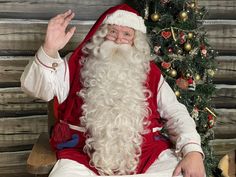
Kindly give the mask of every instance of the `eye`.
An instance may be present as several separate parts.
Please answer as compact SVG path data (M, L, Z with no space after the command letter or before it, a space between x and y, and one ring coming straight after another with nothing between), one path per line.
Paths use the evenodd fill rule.
M115 34L117 32L113 29L111 29L110 32L110 34Z
M131 36L131 33L127 32L124 32L124 35L127 36Z

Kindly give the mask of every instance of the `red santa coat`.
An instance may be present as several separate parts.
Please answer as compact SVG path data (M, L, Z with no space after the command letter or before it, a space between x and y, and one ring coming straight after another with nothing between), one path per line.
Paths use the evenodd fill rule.
M160 116L157 110L157 90L160 79L161 73L157 66L152 62L150 62L150 71L147 78L145 86L152 92L152 96L148 98L149 107L151 111L150 115L146 118L151 122L148 128L151 131L147 134L143 135L143 142L141 146L142 153L141 154L139 163L136 170L136 174L144 173L158 157L160 153L170 147L171 145L170 141L161 136L159 131L153 131L152 132L153 128L162 127L163 125L160 119ZM80 118L82 114L82 110L81 107L83 103L82 99L77 95L81 88L81 84L79 78L79 70L80 66L78 66L76 73L75 71L77 77L75 77L71 85L71 89L67 98L63 103L56 108L57 112L57 116L58 120L63 120L63 121L73 125L80 125ZM87 154L83 152L83 148L85 144L86 137L84 132L82 132L70 129L70 134L77 134L79 137L79 143L75 147L71 148L66 148L61 150L57 150L57 159L69 159L74 160L86 166L93 171L98 174L97 170L89 165L89 161L90 159ZM50 141L53 148L56 149L57 144L52 136ZM72 67L68 69L73 69Z

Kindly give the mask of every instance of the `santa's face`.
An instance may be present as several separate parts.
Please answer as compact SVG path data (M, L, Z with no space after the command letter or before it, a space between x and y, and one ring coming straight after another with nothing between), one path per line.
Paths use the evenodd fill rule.
M106 37L107 40L113 41L118 44L128 44L132 45L134 40L135 34L135 33L134 29L130 28L130 27L114 25L108 25L108 33Z

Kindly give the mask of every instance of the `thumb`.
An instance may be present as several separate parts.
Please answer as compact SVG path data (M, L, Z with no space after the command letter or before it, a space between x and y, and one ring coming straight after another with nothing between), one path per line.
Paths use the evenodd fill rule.
M67 31L65 38L66 36L66 41L68 42L70 40L74 33L76 29L76 27L71 27L73 28L70 28L68 32Z
M178 165L177 165L172 175L172 177L177 176L181 174L181 169L182 169L180 164Z

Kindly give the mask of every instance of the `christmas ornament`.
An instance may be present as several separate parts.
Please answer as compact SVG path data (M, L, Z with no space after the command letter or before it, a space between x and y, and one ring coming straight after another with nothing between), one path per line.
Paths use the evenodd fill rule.
M196 120L199 120L198 115L199 117L199 111L197 107L194 107L191 113L191 117Z
M186 42L186 37L184 32L180 32L180 44L182 44Z
M201 78L202 77L198 74L196 74L194 78L195 78L196 81L199 81Z
M195 2L191 2L193 3L190 3L190 6L193 10L196 6Z
M175 95L178 97L180 97L180 92L179 91L175 91Z
M155 54L160 54L160 50L161 46L154 46L154 50Z
M201 51L202 55L204 55L206 58L207 50L206 49L202 49Z
M182 21L186 21L188 19L188 15L186 11L182 11L179 13L179 17Z
M187 36L189 38L187 39L192 39L194 34L191 32L189 32Z
M168 50L169 53L173 53L173 48L171 47L169 47Z
M188 81L182 78L178 78L176 81L177 86L182 89L185 90L187 90L189 86L189 85Z
M184 44L184 48L186 52L187 50L187 52L191 50L192 48L191 44L188 42Z
M205 110L209 112L209 113L215 117L217 116L213 113L215 112L213 112L207 107L205 107Z
M177 41L177 39L176 39L174 30L171 26L171 30L172 36L174 41Z
M178 49L177 51L178 52L176 53L181 55L183 52L183 50L182 49Z
M208 69L207 72L211 77L213 77L215 73L215 71L211 69Z
M188 83L189 85L188 90L195 91L196 87L196 85L195 81L191 78L188 79Z
M169 74L172 76L170 77L175 77L177 75L177 71L175 69L171 69L169 72Z
M213 128L213 127L215 123L215 121L212 115L210 113L208 116L208 126L209 128Z
M147 20L149 16L149 5L147 1L146 2L146 3L144 11L144 19Z
M161 66L165 69L167 69L171 67L171 63L163 61L161 64Z
M161 34L162 37L166 39L170 38L171 36L171 32L169 31L162 31Z
M192 75L190 73L186 73L186 77L188 78Z
M161 16L160 15L158 12L154 12L151 16L152 21L156 22L159 21Z

